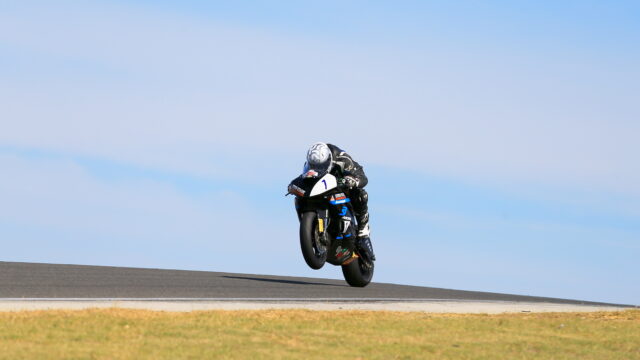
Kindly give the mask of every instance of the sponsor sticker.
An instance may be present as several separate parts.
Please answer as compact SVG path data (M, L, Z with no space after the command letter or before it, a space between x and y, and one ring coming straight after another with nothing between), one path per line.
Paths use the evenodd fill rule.
M338 193L330 199L331 204L336 205L343 204L351 201L350 200L344 193Z
M349 250L346 248L337 247L336 250L336 258L340 258L348 254L349 254Z
M343 217L343 234L347 233L349 230L349 229L351 222L351 218L347 217Z

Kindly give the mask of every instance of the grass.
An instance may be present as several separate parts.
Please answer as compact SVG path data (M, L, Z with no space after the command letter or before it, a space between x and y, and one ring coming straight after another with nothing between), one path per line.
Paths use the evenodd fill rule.
M274 310L244 311L215 311L180 313L117 309L96 310L0 312L0 359L200 359L213 358L268 359L291 358L320 359L334 358L345 359L628 359L640 359L640 311L585 313L540 313L489 315L346 311Z

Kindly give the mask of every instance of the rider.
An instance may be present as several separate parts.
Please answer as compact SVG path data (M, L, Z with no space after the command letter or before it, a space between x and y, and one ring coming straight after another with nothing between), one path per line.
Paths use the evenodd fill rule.
M343 150L332 144L319 142L312 145L307 152L307 162L305 166L313 165L314 167L327 168L330 173L340 179L342 185L348 189L358 224L358 234L356 244L371 260L375 260L375 256L370 239L368 201L368 195L364 187L369 183L362 166L352 159L352 157Z

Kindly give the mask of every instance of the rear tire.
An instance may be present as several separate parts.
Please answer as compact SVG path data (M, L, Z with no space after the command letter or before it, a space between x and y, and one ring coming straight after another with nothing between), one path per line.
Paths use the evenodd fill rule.
M360 257L350 263L346 265L342 265L342 271L345 279L350 286L355 287L364 287L368 285L371 281L373 275L374 269L374 264L375 263L371 262L369 267Z
M300 225L300 241L302 253L306 263L311 268L316 270L322 268L325 263L327 258L328 250L326 246L320 243L320 235L318 229L318 224L316 212L306 212L302 214Z

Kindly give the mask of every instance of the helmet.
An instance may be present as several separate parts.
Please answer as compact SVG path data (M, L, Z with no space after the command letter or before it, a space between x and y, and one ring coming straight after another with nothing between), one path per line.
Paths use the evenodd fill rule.
M309 149L307 153L307 162L309 169L315 170L319 172L330 171L332 167L333 160L331 151L327 144L322 142L319 142L312 145Z

